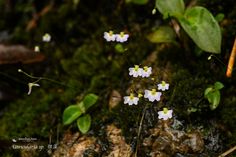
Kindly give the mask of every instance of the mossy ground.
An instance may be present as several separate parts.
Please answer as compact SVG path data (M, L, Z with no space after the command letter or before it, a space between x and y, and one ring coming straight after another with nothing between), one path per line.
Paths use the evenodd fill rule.
M103 126L109 123L113 122L122 129L128 143L135 143L136 132L142 112L144 106L128 106L121 104L110 112L108 105L109 95L114 88L124 96L129 85L128 68L146 61L148 57L153 51L157 51L157 59L151 64L158 69L161 79L167 78L171 85L171 89L166 94L161 106L166 105L174 109L175 116L184 122L185 126L208 126L206 119L216 121L224 144L221 149L215 151L218 153L236 144L236 120L235 116L236 108L235 70L232 78L225 78L225 67L218 59L226 64L232 44L235 28L230 25L224 27L222 53L207 61L209 54L205 53L198 56L192 52L187 52L182 46L168 45L161 50L147 40L146 36L159 22L164 23L159 15L150 15L154 4L150 3L143 6L137 6L133 4L124 4L117 1L112 4L105 1L91 3L87 1L79 3L77 7L71 2L58 2L50 12L39 19L35 28L25 34L25 26L31 18L30 14L18 19L18 23L0 23L0 28L6 29L7 26L12 36L7 43L22 43L32 47L36 44L41 44L43 53L48 57L43 63L28 65L4 65L2 72L13 76L19 81L3 78L1 81L11 85L17 91L18 99L9 103L2 108L0 134L0 139L10 139L20 137L35 137L46 144L51 136L56 142L58 129L60 137L68 127L62 127L62 113L66 106L73 104L79 100L87 93L92 92L99 95L99 102L90 110L93 120L90 135L104 137ZM121 54L115 51L115 43L106 43L103 38L103 32L112 29L117 32L127 30L130 35L129 42L122 45L128 50ZM225 86L222 91L221 102L217 110L211 111L208 102L204 98L204 89L220 80ZM18 68L37 76L44 76L59 81L61 84L45 80L40 81L40 87L34 87L31 96L26 95L27 91L27 83L32 80L16 72ZM7 14L4 9L1 16L7 21L14 18L14 14L23 15L33 9L31 5L24 6L17 3L12 7L14 11ZM144 121L144 129L152 128L157 121L156 106L150 106ZM47 44L39 43L44 32L49 32L52 36L52 42ZM225 12L227 18L233 18L234 12ZM43 1L41 5L35 3L39 10L48 3ZM8 156L12 156L11 152L4 150L0 150ZM198 109L193 113L187 112L192 108ZM230 19L235 27L235 19ZM72 124L72 128L76 130L76 126ZM222 8L217 9L221 11L226 11ZM164 75L162 71L169 71ZM105 144L107 140L101 140Z

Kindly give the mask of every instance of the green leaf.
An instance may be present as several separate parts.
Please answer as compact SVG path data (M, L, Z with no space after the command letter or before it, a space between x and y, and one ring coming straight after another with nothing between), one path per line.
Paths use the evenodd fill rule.
M184 3L184 1L182 0L156 0L156 6L159 11L160 12L164 15L164 19L165 18L169 16L179 17L183 15L184 13L185 8Z
M224 18L226 16L222 13L218 13L215 18L217 22L221 22Z
M63 124L66 125L70 124L79 117L82 113L82 112L79 107L80 106L75 105L71 105L69 106L64 110L63 115Z
M219 90L223 88L225 86L220 82L215 82L214 87L215 89Z
M205 51L215 53L220 53L221 49L221 37L222 39L220 27L219 25L211 13L205 8L197 6L186 10L184 17L178 19L180 23L183 28L188 34L196 44L199 47Z
M86 110L85 105L84 105L83 101L79 103L78 106L83 114L84 112L85 114Z
M119 43L115 45L115 48L116 52L121 53L125 52L125 50L122 44Z
M160 27L156 30L148 35L147 38L150 42L156 43L171 42L175 42L175 33L173 29L171 27L167 26L162 26Z
M88 109L89 108L96 103L96 102L98 98L98 96L94 94L88 94L88 96L87 94L83 100L83 104L86 112Z
M215 91L208 93L207 96L208 102L209 100L211 110L213 110L217 108L220 102L220 94L219 90L215 90Z
M84 134L88 132L90 128L91 124L91 118L89 114L87 114L81 117L77 120L77 125L80 131Z
M208 87L208 89L207 87L204 93L204 95L207 99L207 95L214 90L212 87Z

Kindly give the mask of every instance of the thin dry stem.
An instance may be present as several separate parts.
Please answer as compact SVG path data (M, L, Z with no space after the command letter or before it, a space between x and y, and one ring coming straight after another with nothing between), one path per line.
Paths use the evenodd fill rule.
M235 38L233 47L231 53L228 64L226 75L227 77L231 77L232 76L233 66L235 61L236 53L236 38Z
M235 146L231 148L222 154L217 157L224 157L228 155L234 151L236 150L236 146Z

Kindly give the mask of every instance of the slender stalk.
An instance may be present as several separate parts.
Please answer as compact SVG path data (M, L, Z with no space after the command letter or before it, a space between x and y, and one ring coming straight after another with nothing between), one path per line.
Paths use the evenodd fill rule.
M30 78L35 79L37 80L32 83L36 83L40 81L41 80L46 80L51 82L57 84L67 87L74 88L74 87L69 86L60 82L49 78L43 77L39 77L33 76L25 72L20 69L18 69L18 72L22 73Z
M235 146L231 148L222 154L217 157L224 157L228 155L234 151L236 150L236 146Z
M143 120L145 116L146 111L148 104L148 102L145 106L144 110L143 108L143 113L141 118L138 131L137 142L135 153L135 155L133 156L138 157L137 155L139 143L140 142L139 138L141 133L142 128Z
M233 47L231 53L228 64L226 75L227 77L231 77L232 76L233 66L235 61L236 53L236 38L235 38Z

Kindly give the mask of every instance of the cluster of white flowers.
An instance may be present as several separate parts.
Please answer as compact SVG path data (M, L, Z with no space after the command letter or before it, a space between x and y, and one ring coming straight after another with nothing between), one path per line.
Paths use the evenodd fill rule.
M104 39L105 37L106 41L110 42L111 41L121 42L122 43L127 41L129 37L129 35L124 33L125 32L120 32L120 34L114 34L113 31L108 31L110 32L104 32Z
M161 81L161 83L157 84L157 89L153 88L152 90L144 90L144 98L148 99L148 101L152 102L156 101L160 101L162 93L160 91L165 91L169 89L169 84L164 81ZM129 68L129 75L135 77L135 78L140 76L141 77L146 78L144 77L149 77L152 73L152 68L150 67L145 66L142 68L141 69L138 65L134 65L136 66ZM136 105L138 104L139 98L143 96L141 93L138 93L138 95L136 98L132 92L130 95L131 96L125 96L124 99L124 104L133 105L133 104ZM161 119L166 120L172 117L172 114L173 110L169 110L166 108L164 108L163 111L159 111L158 114L159 115L158 118ZM159 91L157 91L158 89Z
M129 75L135 77L136 77L140 76L144 78L145 77L149 77L150 76L152 72L152 68L150 67L144 66L143 68L139 68L139 67L140 66L136 65L133 67L129 68Z

